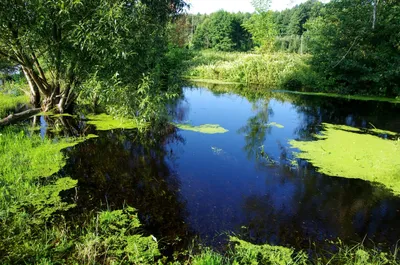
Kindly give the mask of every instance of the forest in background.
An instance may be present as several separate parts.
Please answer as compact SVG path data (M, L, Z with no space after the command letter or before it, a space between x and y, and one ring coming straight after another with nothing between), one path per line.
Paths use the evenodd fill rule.
M268 1L254 1L256 12L252 14L248 13L230 13L222 10L209 15L201 14L181 14L171 27L170 42L193 51L210 50L214 51L217 56L226 52L239 52L244 53L239 57L244 58L248 53L265 54L288 53L294 55L306 55L301 57L306 67L299 67L280 88L288 89L350 94L357 94L395 97L400 94L400 2L390 0L383 1L375 0L334 0L324 4L316 0L310 0L292 8L281 11L270 11ZM241 74L250 74L256 70L250 68ZM238 78L234 80L230 79L225 81L245 81ZM213 76L217 79L227 79L224 77ZM271 62L263 60L265 65ZM257 82L265 85L269 83ZM291 64L290 60L284 63Z
M42 117L60 138L42 137L31 123L25 123L1 128L0 141L0 239L0 260L2 264L278 264L398 264L397 248L392 256L377 249L367 249L361 244L351 247L338 244L338 254L308 257L306 253L289 248L266 245L255 245L233 238L226 254L221 254L200 246L177 253L166 253L167 243L148 234L139 221L138 213L127 205L110 207L106 201L103 208L83 209L84 214L70 215L76 207L78 182L62 173L73 147L96 136L81 132L63 123L69 113L103 112L136 120L115 120L106 115L108 126L126 124L132 125L153 123L143 131L128 132L115 140L117 147L125 139L143 139L136 149L142 150L134 164L140 167L147 161L159 162L153 151L156 145L163 161L166 150L157 144L166 140L159 136L165 130L177 131L173 125L166 126L168 111L166 105L181 95L180 77L184 75L261 85L259 96L270 87L279 88L395 97L399 95L400 12L398 1L360 0L334 0L327 4L311 1L281 12L269 12L268 1L258 1L257 12L253 14L233 14L222 11L209 15L191 15L182 13L186 3L179 0L157 0L127 1L93 0L87 1L35 0L27 1L1 0L0 5L0 79L6 83L1 85L0 102L0 118L8 117L0 122L0 126L20 122L16 118L18 112L32 114L47 111ZM148 193L158 195L162 202L166 197L174 199L174 194L161 194L159 187L167 183L159 175L146 172L137 179L140 187L145 180L150 184ZM91 141L84 158L98 159L103 164L103 152L108 149L90 149ZM61 134L71 128L70 134ZM61 115L50 118L51 113ZM122 152L130 152L121 147Z

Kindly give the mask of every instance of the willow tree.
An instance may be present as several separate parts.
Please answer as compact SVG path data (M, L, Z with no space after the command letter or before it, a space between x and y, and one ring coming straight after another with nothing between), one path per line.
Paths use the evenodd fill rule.
M105 79L110 78L117 74L124 74L128 77L127 82L138 78L150 68L154 67L155 49L160 50L160 37L163 33L166 24L172 15L180 11L184 5L183 0L143 0L139 1L107 0L1 0L0 4L0 57L20 66L26 78L30 91L30 101L36 108L40 107L45 111L54 109L62 113L75 100L82 85L89 78L95 74Z

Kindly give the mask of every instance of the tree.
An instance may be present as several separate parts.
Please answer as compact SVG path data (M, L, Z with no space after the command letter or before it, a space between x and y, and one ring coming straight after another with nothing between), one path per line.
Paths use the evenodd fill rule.
M184 2L180 0L145 0L141 1L107 0L66 0L33 0L29 1L17 0L2 0L0 4L0 54L1 58L20 65L30 87L31 103L36 107L41 107L45 111L55 108L60 112L64 112L76 98L83 83L94 75L104 80L108 80L115 76L120 76L123 82L136 82L145 73L149 72L156 64L162 47L165 25L171 14L178 12L183 8Z
M211 48L220 51L232 51L235 45L233 42L234 28L234 19L233 15L223 10L213 13L207 18L205 19L203 23L199 26L194 34L193 41L195 48Z
M373 0L334 0L327 4L324 15L307 24L307 35L310 40L309 47L313 55L311 63L314 70L327 80L328 90L349 93L359 93L389 96L395 96L400 94L400 33L400 2L391 0L380 1L378 6ZM376 23L376 16L372 14L379 14L379 23Z
M237 13L237 14L230 13L221 10L206 17L198 26L194 26L195 29L192 44L195 49L207 49L211 48L218 51L234 51L232 50L247 51L252 47L252 43L250 34L246 29L242 27L242 23L250 17L250 14Z
M250 19L243 23L243 27L249 32L251 33L253 41L262 51L270 51L273 47L275 38L277 34L277 29L275 24L273 20L273 12L269 11L271 0L253 0L252 3L256 10L256 13L252 15Z

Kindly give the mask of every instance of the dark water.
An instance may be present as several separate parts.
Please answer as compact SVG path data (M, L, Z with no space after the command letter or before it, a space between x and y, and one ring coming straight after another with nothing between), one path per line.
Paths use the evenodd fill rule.
M360 180L330 177L315 172L315 168L303 160L298 168L290 165L293 149L289 148L288 140L293 139L308 140L321 130L321 123L325 122L362 127L373 127L400 132L400 105L378 102L366 102L276 93L266 98L249 100L239 95L213 93L206 89L186 88L183 99L173 106L176 121L189 122L194 125L209 124L218 124L227 129L228 133L211 135L178 130L171 126L162 126L143 136L134 131L117 130L97 133L100 137L83 143L66 152L69 158L63 173L79 180L78 191L72 195L78 206L75 211L83 212L100 208L120 208L127 204L138 209L142 221L168 250L179 249L196 238L216 247L223 243L227 233L235 233L254 243L267 243L304 248L309 247L311 242L322 244L328 239L340 238L346 242L360 242L366 237L375 243L390 247L400 239L400 197L396 197L383 187ZM262 126L270 121L284 125L283 129ZM261 145L268 157L260 155Z

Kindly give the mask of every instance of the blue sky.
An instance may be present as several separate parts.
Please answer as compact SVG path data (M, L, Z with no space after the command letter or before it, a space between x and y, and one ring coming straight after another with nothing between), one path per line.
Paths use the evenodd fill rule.
M238 11L247 12L253 12L254 10L251 4L251 0L189 0L189 2L192 6L189 12L192 13L211 13L223 9L227 11L234 12L240 12ZM281 10L290 7L290 3L294 0L273 0L271 9L276 10Z
M230 12L253 12L254 10L251 4L251 0L187 0L192 6L189 13L211 13L223 9ZM290 7L294 5L306 1L304 0L272 0L272 4L271 9L274 10L282 10Z

